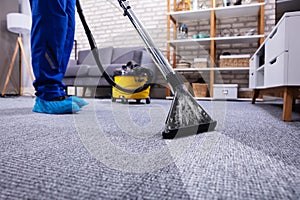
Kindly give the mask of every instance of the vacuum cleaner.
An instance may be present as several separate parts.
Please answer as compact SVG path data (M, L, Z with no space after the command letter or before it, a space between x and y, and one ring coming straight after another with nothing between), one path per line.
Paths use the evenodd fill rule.
M128 17L134 27L145 44L147 50L150 54L153 60L167 81L174 96L165 124L164 130L162 132L163 139L170 139L187 136L209 131L213 131L215 129L217 122L211 118L207 112L202 108L186 88L182 79L174 70L161 52L156 46L149 34L132 9L127 0L117 0L120 6L124 12L123 15ZM148 88L151 80L149 80L141 87L134 89L130 89L122 87L115 83L113 79L106 73L100 61L97 47L93 36L83 14L79 0L76 0L76 7L90 45L93 56L100 71L107 81L114 87L127 93L135 93L140 92Z

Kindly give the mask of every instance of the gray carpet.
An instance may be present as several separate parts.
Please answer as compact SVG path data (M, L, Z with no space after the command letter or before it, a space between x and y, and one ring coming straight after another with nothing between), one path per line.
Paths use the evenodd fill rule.
M215 131L172 140L163 140L159 132L163 129L164 123L171 101L167 100L154 100L148 105L111 103L110 100L87 99L90 104L77 115L45 115L31 112L34 101L32 97L19 97L15 98L0 98L0 199L231 199L300 199L300 105L296 105L293 114L293 122L281 122L282 105L274 102L252 104L248 102L201 101L199 102L212 117L219 122Z

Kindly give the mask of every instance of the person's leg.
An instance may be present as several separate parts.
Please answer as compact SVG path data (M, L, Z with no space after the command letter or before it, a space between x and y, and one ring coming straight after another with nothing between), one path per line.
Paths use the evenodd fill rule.
M67 11L69 0L31 0L32 18L31 44L32 52L32 65L34 74L36 78L33 84L36 90L37 101L33 111L37 112L54 113L63 113L76 112L80 110L79 106L71 101L63 100L59 98L66 95L65 90L65 86L62 81L65 73L67 64L65 60L71 49L66 52L65 45L67 40L72 39L71 43L73 43L73 37L68 36L68 15ZM57 103L53 103L55 99L60 101ZM71 1L74 3L73 7L75 8L75 2ZM48 111L49 106L52 110ZM73 30L70 34L74 34Z
M66 10L68 0L31 0L32 14L33 19L32 22L31 43L32 53L32 63L33 69L36 79L34 82L34 86L36 90L36 96L37 96L45 100L51 100L60 96L65 96L64 85L62 81L66 68L63 58L68 53L65 53L65 43L67 39L68 25L68 16Z

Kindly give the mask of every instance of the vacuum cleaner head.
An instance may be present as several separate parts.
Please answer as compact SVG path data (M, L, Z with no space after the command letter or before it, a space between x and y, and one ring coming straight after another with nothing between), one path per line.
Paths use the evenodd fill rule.
M178 85L176 88L175 95L168 116L166 120L165 129L162 133L163 139L170 139L187 136L209 131L213 131L215 129L217 122L212 119L198 103L194 98L187 90L184 85Z

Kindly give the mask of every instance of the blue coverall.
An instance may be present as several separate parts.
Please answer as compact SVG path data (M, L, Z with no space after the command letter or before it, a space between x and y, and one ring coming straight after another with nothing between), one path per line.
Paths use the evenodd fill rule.
M30 0L32 15L31 47L32 57L32 65L34 74L36 79L33 84L35 88L37 97L45 100L50 101L58 97L66 95L65 89L65 85L62 81L66 71L73 45L75 28L75 10L76 0Z

